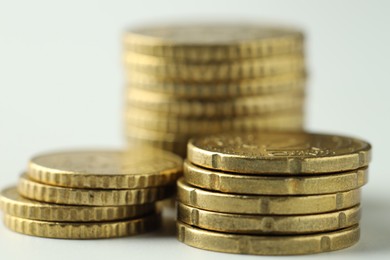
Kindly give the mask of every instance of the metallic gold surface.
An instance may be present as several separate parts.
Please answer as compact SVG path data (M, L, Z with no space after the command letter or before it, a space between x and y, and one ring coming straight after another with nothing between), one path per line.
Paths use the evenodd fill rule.
M155 209L154 204L148 204L128 206L102 206L98 207L90 206L79 206L55 204L44 203L24 198L18 194L16 187L11 187L3 190L0 194L0 205L5 214L21 218L47 221L70 222L97 222L117 220L139 217L152 213Z
M251 79L241 79L236 81L203 83L202 84L195 82L182 82L174 79L170 80L166 80L158 79L148 74L131 71L131 75L127 75L127 79L129 83L128 87L143 89L148 91L152 91L156 93L171 95L178 98L194 98L207 100L211 99L231 97L229 98L249 96L275 94L289 92L298 92L303 91L305 87L306 77L305 73L290 73L274 76L263 77Z
M303 127L303 118L302 111L291 111L265 115L251 116L229 117L217 119L210 118L202 119L195 118L195 119L166 117L156 112L152 112L132 107L127 109L126 113L127 123L128 125L155 131L180 134L195 135L207 135L222 132L227 130L234 131L268 130L300 131Z
M356 206L352 208L334 212L320 214L284 216L263 215L231 214L209 211L192 207L179 203L178 206L178 220L189 225L198 227L204 229L226 233L259 234L301 234L316 233L336 230L352 226L358 224L361 216L360 206Z
M283 196L261 195L249 195L229 194L204 190L190 185L186 183L182 177L177 183L178 201L189 206L212 211L228 213L247 214L274 215L286 215L309 214L323 213L328 212L335 211L352 207L360 203L360 189L343 192L322 195L296 196Z
M184 177L187 183L191 185L209 190L213 190L228 193L246 194L269 195L308 195L334 193L351 190L359 188L368 182L368 168L362 168L351 171L339 173L330 173L325 175L313 176L269 176L234 174L226 172L214 171L208 169L202 168L185 161L184 166Z
M142 90L135 88L128 88L127 95L128 105L130 109L134 107L148 111L157 112L169 116L173 116L193 118L202 118L206 117L215 118L234 116L265 115L272 113L284 111L302 111L303 107L303 101L304 97L303 92L287 92L282 94L272 95L266 95L247 97L236 97L228 99L214 100L195 100L178 98L171 96Z
M229 253L264 255L292 255L309 254L333 251L349 247L358 242L360 235L360 230L358 225L337 231L308 235L272 236L244 235L220 233L213 231L208 231L197 228L179 222L177 223L178 235L178 240L188 245L198 248L215 251Z
M252 132L242 133L237 132L231 133L218 134L192 139L188 145L188 160L197 165L218 170L251 174L313 174L345 171L357 169L368 165L371 155L371 147L369 143L361 140L343 136L319 134L305 133L283 133L271 132L273 133Z
M182 160L176 155L160 150L140 146L131 148L127 151L115 150L72 151L45 154L39 155L31 159L29 165L27 174L31 178L40 182L57 186L80 188L107 189L122 189L145 188L173 184L181 174Z
M261 57L302 51L303 47L303 34L299 31L293 28L287 28L272 26L264 26L253 24L216 24L210 25L200 24L186 25L166 25L140 28L126 32L124 38L125 50L137 52L157 56L161 56L177 60L197 62L212 62L246 58Z
M31 180L25 174L20 177L18 185L18 192L23 196L30 199L44 202L60 204L73 205L100 206L111 206L130 205L145 204L164 199L172 195L174 190L173 186L154 187L142 189L123 189L119 190L97 189L81 189L53 186L36 182Z
M42 221L20 218L8 215L4 215L4 224L10 229L16 232L28 235L50 238L77 239L100 239L136 235L152 231L156 229L160 226L161 218L160 214L155 214L136 219L126 220L115 222L92 222L86 223L56 222Z
M304 57L302 53L279 56L274 56L261 59L249 59L236 61L228 63L212 64L194 64L170 62L164 59L135 53L125 53L125 66L131 71L136 71L149 74L161 79L172 79L186 81L206 82L227 81L261 77L276 75L286 73L304 73L305 69Z

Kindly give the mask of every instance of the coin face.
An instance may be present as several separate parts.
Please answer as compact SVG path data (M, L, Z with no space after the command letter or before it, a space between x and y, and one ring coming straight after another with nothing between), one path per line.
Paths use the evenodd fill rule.
M354 138L332 135L304 133L277 133L248 132L244 133L232 133L213 135L194 139L189 142L188 149L189 159L192 163L209 168L235 172L250 173L321 173L342 171L356 169L365 166L369 163L371 147L369 143Z
M101 150L79 151L72 151L44 154L32 158L29 164L28 175L33 179L41 182L65 187L86 188L129 189L130 188L144 188L169 184L173 184L181 173L181 167L182 163L181 159L177 156L167 152L155 149L143 147L135 147L128 150Z
M302 34L296 30L274 27L260 26L252 24L209 24L211 25L203 24L197 25L182 25L154 27L147 27L134 30L132 33L145 36L145 37L156 38L162 41L169 42L176 44L197 45L225 45L237 43L237 42L250 41L262 39L277 38L291 36L302 37Z

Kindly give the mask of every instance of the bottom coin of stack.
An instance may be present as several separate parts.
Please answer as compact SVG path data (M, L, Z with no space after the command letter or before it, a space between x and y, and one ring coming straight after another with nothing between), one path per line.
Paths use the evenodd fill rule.
M148 148L135 148L128 151L73 151L40 155L31 159L27 172L21 176L17 187L11 187L3 190L0 194L0 205L5 214L4 222L7 227L14 231L29 235L52 238L81 239L92 239L118 237L140 234L157 229L161 222L161 214L155 207L156 202L170 197L173 193L174 189L173 185L181 173L181 159L170 153Z
M288 255L317 253L342 249L357 243L360 235L359 222L361 214L360 199L360 188L367 183L371 146L366 142L347 137L304 133L270 133L250 132L248 133L229 133L191 139L188 145L188 157L184 165L184 177L177 182L178 190L178 239L188 245L203 249L231 253L270 255Z

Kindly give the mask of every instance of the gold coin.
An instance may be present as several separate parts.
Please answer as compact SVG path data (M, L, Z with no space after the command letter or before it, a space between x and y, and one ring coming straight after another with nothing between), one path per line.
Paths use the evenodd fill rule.
M369 143L358 139L343 136L308 133L280 133L274 132L270 133L254 132L241 132L210 135L205 137L201 137L191 140L188 145L188 160L194 164L208 168L225 171L253 174L308 174L325 173L345 171L357 169L368 165L371 155L371 147Z
M226 233L261 234L303 234L316 233L337 230L358 224L361 216L360 206L355 207L339 211L321 214L307 215L281 216L254 215L242 214L231 214L209 211L195 208L179 203L178 206L178 220L189 225L198 227L204 229Z
M331 173L326 175L314 176L268 176L252 175L232 174L225 172L214 171L202 168L185 161L184 166L184 177L187 183L191 185L209 190L213 190L228 193L246 194L269 195L308 195L334 193L338 192L351 190L359 188L368 182L368 168L362 168L348 172L336 173Z
M352 207L360 203L360 189L336 193L319 195L299 196L294 195L288 196L264 195L250 195L230 194L200 189L185 183L183 177L177 181L178 195L178 201L189 206L211 211L227 213L249 214L272 215L286 215L309 214L322 213L340 210Z
M172 152L184 158L186 157L187 143L188 138L184 140L180 141L174 141L162 140L145 137L134 135L127 133L127 140L130 146L131 145L139 145L153 147L161 149Z
M91 222L85 223L63 222L57 222L43 221L20 218L9 215L4 215L4 224L10 229L16 232L28 235L50 238L77 239L100 239L136 235L152 231L156 229L160 226L161 218L160 214L154 214L142 218L118 221L104 222Z
M305 65L304 58L302 53L271 57L260 59L251 59L236 61L228 63L212 64L195 64L168 62L161 58L128 52L125 56L125 65L129 72L134 71L145 73L152 75L159 79L172 79L184 81L209 82L237 80L276 75L287 73L304 73L305 69Z
M204 230L190 226L177 221L178 236L178 240L190 246L202 249L228 253L263 255L295 255L319 253L338 250L349 247L358 242L360 235L360 230L358 225L336 231L307 235L271 236L248 235L219 233L219 232Z
M27 174L32 179L40 182L57 186L80 188L107 189L122 189L145 188L173 184L181 174L182 160L177 156L161 150L142 147L134 147L128 150L111 150L71 151L44 154L36 156L30 160Z
M196 100L180 99L176 97L152 92L130 87L127 91L127 99L129 106L129 110L133 107L163 114L166 116L173 116L193 118L202 118L206 117L211 118L218 117L261 115L278 112L302 110L304 101L303 92L287 92L282 94L245 97L236 97L228 99L214 100Z
M298 110L297 111L274 113L265 115L232 117L218 118L219 119L211 118L202 119L197 118L191 119L193 118L164 117L161 113L148 111L132 107L128 107L126 114L126 123L130 126L142 128L150 130L177 134L182 135L203 135L223 132L224 131L238 131L261 130L285 130L294 131L301 130L303 126L303 112Z
M127 77L130 88L136 88L163 94L171 95L180 98L191 98L208 99L225 98L229 97L233 98L237 97L263 95L291 92L303 92L305 87L306 77L304 73L294 73L250 79L241 79L236 81L204 83L201 84L192 82L183 82L172 80L171 81L167 80L158 79L148 74L133 72Z
M173 194L173 186L167 186L139 189L123 189L119 190L97 189L81 189L53 186L36 182L31 180L24 173L19 180L18 187L18 192L23 196L30 199L44 202L69 205L105 206L135 205L140 204L146 204L161 200L166 198Z
M16 187L12 187L4 190L0 193L0 205L5 214L21 218L49 221L68 222L99 222L133 218L136 217L140 217L153 212L155 208L153 204L148 204L128 206L103 206L97 207L91 206L87 207L83 206L78 206L54 204L44 203L24 198L18 194Z
M170 58L176 60L203 62L218 61L275 55L303 51L303 34L299 31L295 29L272 26L263 26L255 24L211 24L207 25L203 24L194 25L170 25L141 28L126 32L124 38L125 50Z

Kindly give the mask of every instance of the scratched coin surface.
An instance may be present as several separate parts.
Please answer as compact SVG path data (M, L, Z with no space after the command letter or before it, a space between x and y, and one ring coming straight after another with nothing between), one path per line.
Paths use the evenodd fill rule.
M267 255L294 255L309 254L333 251L349 247L358 242L360 235L360 230L358 225L336 231L305 235L299 235L277 236L230 234L204 230L179 222L177 224L178 240L186 244L197 248L220 252L242 254Z
M250 132L239 132L218 134L195 138L189 141L188 148L188 160L197 165L208 168L225 171L252 174L313 174L345 171L357 169L368 165L371 155L371 145L364 141L350 137L310 133L293 133L263 132L254 131Z
M103 222L89 222L85 223L65 222L55 222L35 220L21 218L8 215L4 215L4 224L10 229L16 232L28 235L41 237L52 238L75 239L101 239L136 235L155 230L160 226L161 220L160 214L153 214L141 218L117 221Z
M174 59L194 62L227 61L225 60L259 57L302 51L303 47L303 35L298 29L270 25L268 26L246 23L248 24L199 24L165 25L136 28L127 32L124 37L125 51L132 51L157 56L161 56Z
M86 189L63 187L56 186L40 183L29 179L27 175L23 174L19 179L18 188L18 192L23 196L30 199L43 202L60 204L71 205L100 206L114 206L131 205L146 204L167 198L173 195L174 191L174 186L165 186L136 189L118 189L114 190L104 189Z
M176 180L181 174L182 162L181 158L171 153L156 149L140 147L133 147L128 150L90 150L68 151L38 155L30 160L27 173L30 178L36 181L57 186L80 188L105 189L122 189L145 188L174 184Z
M282 235L285 234L303 234L316 233L337 230L352 226L358 224L361 216L360 206L334 212L309 215L280 216L266 215L232 214L209 211L192 207L179 203L178 206L178 220L189 225L198 227L203 229L227 233L258 234Z
M287 215L310 214L322 213L335 211L352 207L360 203L360 189L353 190L329 194L315 195L292 195L288 196L266 195L252 195L230 194L213 191L204 190L190 185L185 182L182 177L177 183L177 191L178 201L189 206L206 210L227 213L248 214L271 215Z
M0 205L5 214L21 218L47 221L70 222L98 222L118 220L144 216L144 215L152 213L155 209L154 204L148 204L128 206L87 206L65 205L49 203L45 203L25 198L18 193L16 187L10 187L1 191L0 196Z
M244 194L271 195L308 195L333 193L360 188L368 182L368 168L362 168L355 170L339 173L333 173L321 175L310 176L306 175L302 176L271 176L243 174L215 171L199 167L185 160L184 167L184 177L186 182L194 186L210 190L220 191L225 193Z

